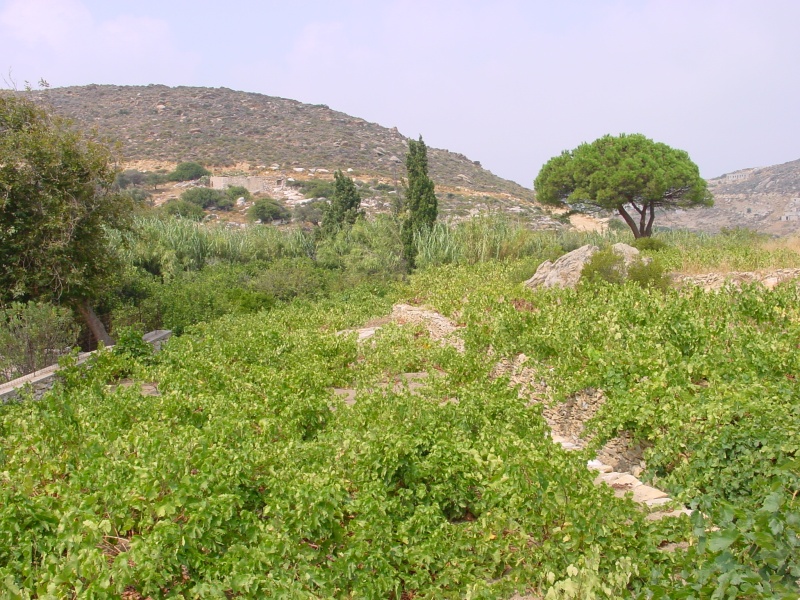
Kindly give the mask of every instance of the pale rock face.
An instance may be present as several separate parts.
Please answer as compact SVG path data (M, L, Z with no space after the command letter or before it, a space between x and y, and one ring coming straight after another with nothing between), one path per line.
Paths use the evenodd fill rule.
M546 261L539 266L533 277L526 281L525 285L533 289L541 287L549 288L556 287L564 288L576 286L579 280L584 266L599 249L596 245L585 245L562 256L554 262Z
M599 248L593 245L585 245L561 257L554 262L546 261L540 265L533 277L524 284L533 289L540 287L550 288L555 287L575 287L580 279L583 268ZM623 258L625 270L634 262L640 259L640 254L638 249L623 243L617 243L612 246L612 251ZM644 258L643 262L648 265L651 259Z

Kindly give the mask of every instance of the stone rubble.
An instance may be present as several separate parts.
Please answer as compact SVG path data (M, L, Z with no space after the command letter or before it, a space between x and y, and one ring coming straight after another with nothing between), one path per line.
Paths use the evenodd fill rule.
M707 291L718 291L728 284L738 289L744 284L759 284L770 290L775 288L781 282L800 278L800 268L786 268L767 271L745 272L711 273L696 275L673 275L673 283L680 288L695 286L700 287Z

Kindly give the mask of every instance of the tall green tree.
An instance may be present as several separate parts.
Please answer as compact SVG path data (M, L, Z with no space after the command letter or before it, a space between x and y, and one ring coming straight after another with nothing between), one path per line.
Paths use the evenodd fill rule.
M547 204L561 206L567 205L576 210L587 212L599 210L615 211L624 219L636 238L651 236L656 209L674 209L713 205L713 199L696 165L685 151L674 149L665 144L656 142L640 134L622 134L618 136L607 135L592 142L582 144L572 151L566 151L547 162L540 171L534 183L538 201Z
M354 224L357 218L364 213L360 209L361 197L355 184L351 178L345 175L338 169L334 174L334 190L329 203L324 211L321 227L324 234L329 235L334 234L346 224Z
M132 211L131 198L111 191L116 174L114 155L109 146L74 129L72 124L18 94L0 94L0 305L15 301L39 300L67 302L78 308L96 338L108 344L111 340L92 310L92 302L119 268L114 253L110 251L105 228L125 226Z
M436 220L438 209L433 180L428 176L427 148L421 136L418 141L409 140L409 148L406 157L407 181L406 202L405 200L406 215L402 228L402 236L404 256L410 268L414 268L416 255L416 247L414 243L414 236L423 229L432 227Z

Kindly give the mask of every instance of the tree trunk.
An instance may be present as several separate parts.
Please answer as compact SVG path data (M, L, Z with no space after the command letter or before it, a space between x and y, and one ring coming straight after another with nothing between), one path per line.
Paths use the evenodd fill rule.
M97 316L87 300L77 301L76 305L90 331L98 343L102 342L106 347L113 346L114 342L107 332L102 322Z
M625 207L619 206L618 211L632 231L634 235L635 239L642 237L642 233L638 227L636 223L632 217L624 208Z
M649 218L645 229L642 237L650 237L652 234L652 228L654 220L655 215L654 214L654 204L651 200L648 207L649 211Z

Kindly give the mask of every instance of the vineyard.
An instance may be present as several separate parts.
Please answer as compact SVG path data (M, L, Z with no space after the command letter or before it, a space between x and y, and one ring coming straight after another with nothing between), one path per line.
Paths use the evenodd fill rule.
M463 241L471 236L467 224L459 231L442 227L420 242L420 269L408 278L386 276L378 285L364 276L353 284L271 301L248 312L180 319L181 331L156 355L134 335L123 335L114 351L102 350L86 365L65 367L62 380L43 400L0 405L0 596L11 598L386 598L405 600L428 598L797 598L800 590L800 393L800 290L793 280L769 289L750 283L710 292L691 286L663 288L599 281L568 289L532 291L521 285L540 261L563 252L566 240L509 230L484 246ZM800 254L787 246L734 236L701 237L675 235L660 250L644 250L670 271L754 270L800 266ZM691 516L650 519L647 508L595 481L587 463L605 443L623 434L644 448L642 479L691 509ZM591 389L603 400L585 424L585 447L570 452L552 441L545 412ZM177 286L193 254L166 250L165 234L152 233L159 240L129 249L128 261L159 261L177 271L163 286ZM436 311L456 326L444 339L418 324L389 317L400 302ZM536 384L524 387L496 365L504 361L525 364ZM303 239L296 237L290 251L258 260L308 260ZM371 327L366 340L354 330ZM227 253L247 250L227 243Z

